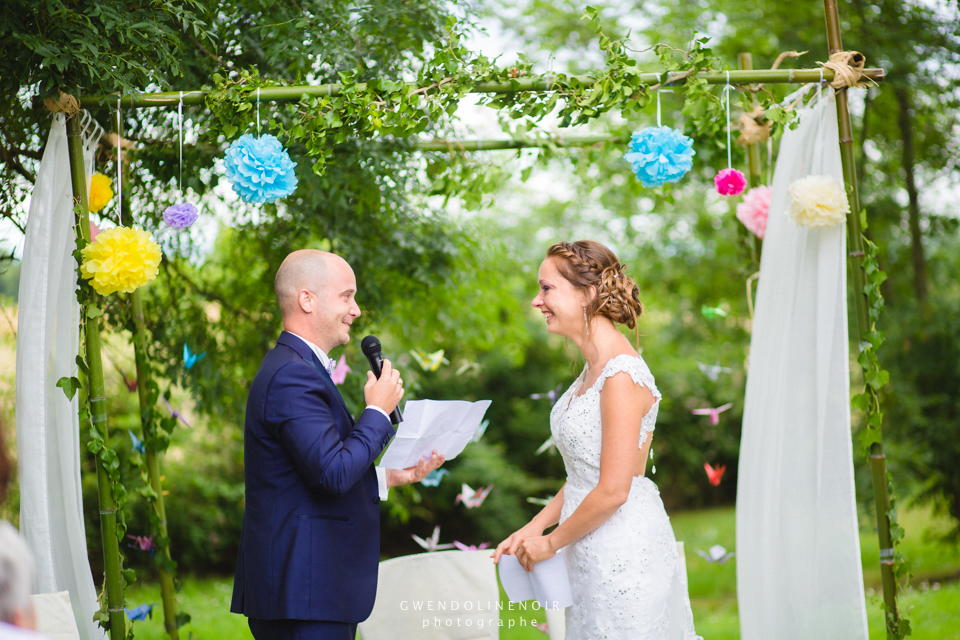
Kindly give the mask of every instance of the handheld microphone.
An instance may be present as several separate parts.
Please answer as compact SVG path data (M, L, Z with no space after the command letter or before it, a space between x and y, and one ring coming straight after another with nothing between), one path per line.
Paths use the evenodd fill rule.
M361 340L361 349L363 353L367 358L370 364L370 368L374 375L379 379L381 375L383 361L381 344L378 338L373 335L369 335ZM396 425L401 423L403 419L399 406L397 406L390 415L391 422Z

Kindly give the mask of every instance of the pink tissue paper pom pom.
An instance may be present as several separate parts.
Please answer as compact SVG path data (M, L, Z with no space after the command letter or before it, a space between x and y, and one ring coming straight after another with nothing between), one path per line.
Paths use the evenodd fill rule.
M728 168L720 171L714 178L717 192L721 195L728 196L741 194L746 187L747 182L743 173L736 169Z
M752 232L759 238L764 238L768 217L771 194L771 188L767 186L759 186L748 191L741 202L736 206L736 217L743 223L746 228Z

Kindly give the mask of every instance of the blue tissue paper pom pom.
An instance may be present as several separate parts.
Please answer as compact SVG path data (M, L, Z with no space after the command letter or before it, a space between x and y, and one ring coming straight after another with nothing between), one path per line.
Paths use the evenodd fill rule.
M692 167L692 157L696 154L692 147L694 141L676 129L662 126L645 128L632 134L628 152L624 154L624 158L631 163L633 171L645 188L658 187L668 182L678 182Z
M296 165L290 158L280 142L275 136L267 134L257 139L246 133L230 144L226 152L224 161L227 177L236 192L244 202L262 204L290 195L294 192L298 182L294 169Z

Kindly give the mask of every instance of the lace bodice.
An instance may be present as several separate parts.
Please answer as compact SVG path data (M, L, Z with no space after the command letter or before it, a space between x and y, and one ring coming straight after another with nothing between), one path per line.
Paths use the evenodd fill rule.
M564 555L575 603L565 611L566 639L571 640L702 640L695 634L686 583L674 535L655 484L648 477L633 477L628 499L608 520L564 549ZM656 398L652 408L641 420L641 431L638 446L642 447L654 429L661 397L651 372L641 357L624 354L610 359L592 386L579 395L587 373L587 367L557 402L551 413L551 431L555 445L563 457L567 475L560 523L569 518L599 481L602 434L600 395L607 379L622 371L628 373L634 382L648 388Z
M651 409L642 419L639 447L643 446L649 434L654 432L661 396L649 367L641 357L624 354L609 359L594 384L581 394L577 395L582 387L588 370L586 364L582 373L555 404L551 413L551 431L554 442L564 459L570 481L573 474L578 484L592 488L599 479L600 458L602 437L600 399L600 394L607 379L620 372L627 372L635 383L648 388L654 396L655 401Z

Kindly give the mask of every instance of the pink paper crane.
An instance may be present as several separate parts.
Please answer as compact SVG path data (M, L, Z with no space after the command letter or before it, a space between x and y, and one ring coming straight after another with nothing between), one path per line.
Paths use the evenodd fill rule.
M149 551L155 548L153 541L153 535L148 537L144 536L134 536L128 534L126 537L135 541L131 546L142 551Z
M709 483L714 486L719 486L726 469L726 465L718 465L715 469L708 463L704 463L704 468L707 474Z
M548 623L544 622L545 623L540 623L535 625L535 626L540 632L545 634L549 634L549 630Z
M453 545L457 548L464 551L472 551L481 550L486 548L490 546L491 542L485 542L480 544L479 546L475 545L467 545L462 543L458 541L454 541Z
M475 508L481 506L492 489L494 485L492 484L485 488L477 490L473 489L466 484L462 484L462 493L458 494L456 498L455 504L458 504L462 501L467 508Z
M719 422L719 414L733 407L733 403L728 403L716 408L695 409L691 412L696 415L709 415L711 425L717 426Z
M164 403L167 407L170 412L171 416L172 416L180 420L188 427L192 428L192 426L179 411L173 408L169 403L165 397L161 396Z
M331 375L332 380L336 386L344 383L347 374L353 370L346 364L345 355L341 355L341 357L334 369Z

